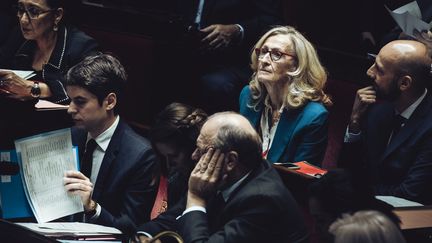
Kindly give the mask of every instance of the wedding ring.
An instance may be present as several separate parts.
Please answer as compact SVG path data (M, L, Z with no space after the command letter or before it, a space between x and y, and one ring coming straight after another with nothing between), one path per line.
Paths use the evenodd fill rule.
M4 80L1 80L0 82L0 86L3 86L4 84Z

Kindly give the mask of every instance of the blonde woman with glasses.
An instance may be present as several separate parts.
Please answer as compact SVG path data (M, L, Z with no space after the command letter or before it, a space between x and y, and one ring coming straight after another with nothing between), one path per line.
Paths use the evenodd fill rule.
M259 132L263 141L263 157L272 162L295 162L304 160L316 165L321 165L327 143L327 132L328 112L326 107L332 104L331 100L323 91L327 77L326 71L319 60L315 49L309 41L293 27L281 26L270 30L262 36L256 44L251 56L251 66L253 73L250 83L242 91L240 95L240 113L247 117Z

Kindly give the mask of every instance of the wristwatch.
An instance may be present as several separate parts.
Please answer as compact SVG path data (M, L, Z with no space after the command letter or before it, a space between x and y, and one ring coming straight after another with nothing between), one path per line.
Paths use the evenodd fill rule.
M98 205L95 201L91 200L90 204L90 208L89 210L84 212L84 213L86 216L86 217L90 218L94 216L96 213L97 209L97 205Z
M39 98L41 94L41 90L39 84L39 82L35 81L34 82L30 91L31 96L34 98Z

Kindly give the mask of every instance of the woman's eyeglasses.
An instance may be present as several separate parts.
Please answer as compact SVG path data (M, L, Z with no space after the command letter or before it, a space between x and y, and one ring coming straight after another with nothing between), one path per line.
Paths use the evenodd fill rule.
M263 58L268 52L270 55L270 57L273 62L277 61L281 59L283 55L286 55L294 58L296 56L286 53L282 52L278 50L274 50L274 49L271 50L267 48L257 48L256 47L255 52L258 58L259 59Z
M28 18L31 19L35 19L39 18L40 15L53 11L54 11L54 9L42 10L38 8L34 7L25 8L24 6L17 6L16 8L17 12L17 16L21 19L25 12L26 13Z

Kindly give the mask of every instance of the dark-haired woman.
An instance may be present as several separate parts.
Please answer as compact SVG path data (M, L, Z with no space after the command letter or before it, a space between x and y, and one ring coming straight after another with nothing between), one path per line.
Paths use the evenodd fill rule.
M0 133L2 137L0 145L3 149L13 147L13 141L17 138L70 126L70 117L65 113L45 113L35 112L34 106L40 97L55 103L68 104L69 100L65 90L63 77L66 72L86 56L95 52L98 46L96 41L77 29L64 24L65 4L67 0L18 0L16 11L22 36L15 41L13 35L7 42L8 46L2 46L0 53L0 113L2 117L0 124ZM1 69L27 70L34 71L36 75L28 80L20 77L12 72ZM24 37L24 42L19 43Z
M84 57L96 50L97 44L94 40L75 28L69 27L63 24L64 11L64 1L58 0L19 0L17 3L17 14L22 34L26 41L17 49L13 49L9 50L9 55L2 56L0 62L0 68L6 68L22 70L32 70L36 72L36 76L32 78L33 81L23 79L11 72L7 71L0 71L0 88L11 98L22 100L27 100L37 98L42 98L50 100L56 103L68 103L68 98L63 85L63 76L67 71L71 67L77 63Z
M157 214L166 210L166 206L173 205L181 199L187 191L187 185L189 176L196 163L190 158L196 146L196 140L203 124L207 118L207 114L203 110L179 103L172 103L166 107L157 115L155 123L149 134L154 149L159 156L161 164L161 177L159 189L159 193L164 193L160 191L166 190L165 197L168 204L164 203L160 206L156 205L162 201L156 200L155 208L152 217L156 217Z

